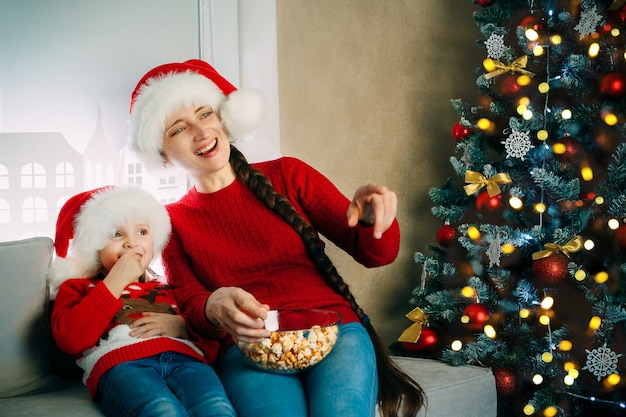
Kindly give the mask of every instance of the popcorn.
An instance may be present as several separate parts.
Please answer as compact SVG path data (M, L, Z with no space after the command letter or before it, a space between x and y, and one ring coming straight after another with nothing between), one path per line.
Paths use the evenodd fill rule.
M261 369L286 373L294 373L305 369L319 362L329 353L336 342L338 334L338 325L325 326L327 327L315 326L305 330L285 331L272 332L269 337L258 343L251 343L239 342L239 349L247 360Z

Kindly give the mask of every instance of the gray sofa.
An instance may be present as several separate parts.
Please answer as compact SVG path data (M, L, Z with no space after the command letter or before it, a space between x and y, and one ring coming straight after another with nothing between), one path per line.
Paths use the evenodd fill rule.
M0 368L3 372L0 381L0 415L4 417L16 417L21 416L70 417L74 416L87 417L104 415L90 400L86 387L81 383L80 372L68 356L59 351L51 339L48 322L49 312L48 291L44 275L52 256L52 242L49 238L39 237L18 241L0 243L0 297L3 319L0 323ZM472 366L452 367L435 360L397 356L393 359L425 389L429 406L418 414L422 417L496 417L496 391L494 377L489 369Z

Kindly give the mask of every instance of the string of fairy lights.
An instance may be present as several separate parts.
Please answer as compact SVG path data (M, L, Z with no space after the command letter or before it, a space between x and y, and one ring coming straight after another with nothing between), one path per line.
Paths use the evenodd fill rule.
M558 142L549 147L548 119L553 112L550 107L550 97L551 83L559 81L560 76L552 78L550 63L551 45L558 45L563 41L559 33L551 34L550 30L554 16L554 10L549 10L545 34L541 34L533 27L526 28L525 35L532 48L532 54L538 57L545 53L546 71L546 81L538 84L537 89L543 96L543 129L537 131L536 136L544 150L558 154L566 153L566 146ZM553 362L555 351L567 352L573 350L572 342L568 340L560 340L558 344L554 344L550 317L554 308L555 300L546 289L540 302L536 303L542 312L537 320L546 327L548 349L540 356L544 363ZM564 365L563 383L568 387L574 384L580 373L580 366L568 360ZM542 228L547 209L545 201L545 190L541 182L539 201L532 207L538 216L538 227ZM626 410L626 403L601 399L564 391L561 394L592 402L610 404ZM525 121L535 117L528 97L524 97L519 100L517 112ZM606 125L613 126L618 123L618 116L609 109L605 109L600 116ZM580 161L580 176L585 181L592 181L593 172L587 161ZM569 135L567 125L572 116L572 109L564 108L559 113L565 135ZM602 52L602 45L594 40L588 45L587 54L592 59ZM521 210L525 207L523 200L517 196L511 196L507 202L513 210ZM476 226L468 226L466 232L469 238L474 241L478 241L482 235ZM615 372L607 376L604 381L605 385L614 386L618 385L622 378ZM544 417L553 417L560 413L556 404L541 409ZM608 281L608 274L605 270L594 274L593 278L598 285ZM466 286L460 291L464 296L478 300L478 294L472 287ZM517 76L517 83L521 86L530 85L532 75L524 74ZM598 316L593 316L589 322L589 329L595 331L599 329L602 319ZM488 130L493 128L493 122L483 118L476 123L480 129ZM488 323L483 329L486 336L493 339L497 336L496 329ZM621 226L620 219L612 218L607 220L607 227L611 230L615 230ZM537 412L534 405L529 402L523 406L523 414L530 416ZM496 70L493 60L488 57L482 64L488 73ZM575 279L580 282L588 278L587 273L580 267L574 274ZM454 340L449 347L454 351L460 351L463 347L462 340ZM541 385L546 378L538 373L531 377L533 384ZM533 315L529 308L523 308L519 312L520 319L525 319ZM595 246L592 239L583 240L583 249L592 250ZM508 242L502 245L502 253L510 253L516 249ZM618 37L621 33L619 27L612 27L609 32L611 36ZM594 203L599 206L605 202L602 196L594 196ZM534 13L534 2L530 1L531 13ZM469 319L465 315L460 321L467 323ZM544 157L542 164L543 169L547 165Z

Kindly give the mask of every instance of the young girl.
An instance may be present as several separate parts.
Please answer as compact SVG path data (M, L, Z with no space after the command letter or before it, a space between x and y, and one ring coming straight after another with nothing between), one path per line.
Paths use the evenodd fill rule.
M171 227L167 212L148 192L134 187L108 187L82 193L71 198L61 209L57 223L55 249L58 256L53 262L50 273L53 289L60 283L52 314L52 333L59 347L73 356L84 372L84 381L92 397L107 416L198 416L236 416L234 411L214 370L208 365L200 350L194 345L184 317L180 314L169 286L154 278L149 267L154 256L160 253L168 239Z
M357 189L352 199L348 199L322 174L298 159L286 157L251 165L231 142L248 135L260 119L259 100L252 92L238 90L204 61L192 60L181 63L164 64L149 71L138 83L131 97L131 134L133 147L149 166L175 164L187 171L194 181L194 187L179 201L167 206L174 232L162 256L169 281L184 312L202 336L199 345L210 360L217 356L216 369L240 417L272 416L303 417L374 417L377 401L384 416L416 415L425 400L420 386L395 366L364 312L324 251L324 244L317 233L322 234L366 267L377 267L394 261L399 251L400 233L396 218L397 198L394 192L376 184L368 184ZM257 340L270 334L262 325L268 310L291 307L329 309L341 313L340 336L331 353L319 364L297 375L270 374L248 366L233 342ZM220 346L211 343L218 337L222 340Z

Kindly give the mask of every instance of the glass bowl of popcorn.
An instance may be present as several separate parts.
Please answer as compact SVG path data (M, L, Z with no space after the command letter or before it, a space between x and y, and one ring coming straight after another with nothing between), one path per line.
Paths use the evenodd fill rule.
M258 342L239 342L238 347L249 364L261 370L287 374L301 372L320 362L331 352L338 338L341 315L335 311L316 309L281 309L268 311L268 317L265 321L265 327L271 331L270 337L265 338Z

